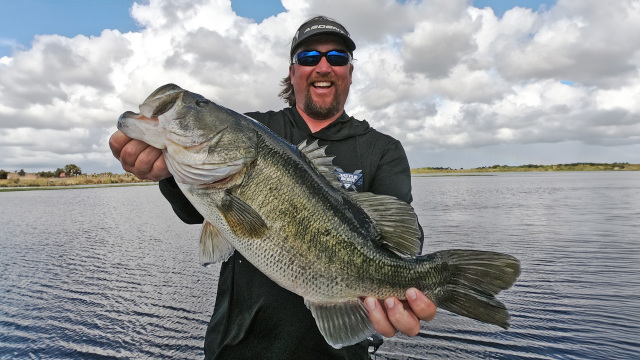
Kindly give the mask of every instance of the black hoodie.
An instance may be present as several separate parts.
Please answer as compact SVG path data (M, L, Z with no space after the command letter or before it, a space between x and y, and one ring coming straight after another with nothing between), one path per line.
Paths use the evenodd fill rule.
M368 359L366 342L336 350L328 345L320 333L310 312L303 303L303 298L277 285L254 267L237 251L221 266L214 312L205 335L205 359ZM398 141L371 128L366 121L360 121L344 113L334 122L313 134L295 107L263 113L255 112L245 114L264 124L279 136L293 144L299 144L305 139L309 142L318 139L321 146L327 145L326 153L335 157L332 163L342 170L340 178L346 189L394 196L408 203L412 202L410 168L404 150ZM204 219L186 199L171 177L160 182L160 190L169 201L177 215L185 222L193 224L202 223Z

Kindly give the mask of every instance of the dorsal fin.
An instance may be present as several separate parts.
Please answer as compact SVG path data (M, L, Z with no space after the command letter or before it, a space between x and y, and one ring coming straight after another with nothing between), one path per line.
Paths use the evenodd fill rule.
M392 196L367 193L347 192L347 195L365 210L375 223L377 227L381 232L383 245L384 246L401 257L415 257L420 255L421 249L420 239L421 235L418 225L417 217L411 205Z
M326 146L319 146L318 139L308 144L306 139L298 145L297 148L308 161L308 163L330 183L336 188L340 188L342 185L338 179L335 172L336 168L332 163L334 156L329 156L325 154Z

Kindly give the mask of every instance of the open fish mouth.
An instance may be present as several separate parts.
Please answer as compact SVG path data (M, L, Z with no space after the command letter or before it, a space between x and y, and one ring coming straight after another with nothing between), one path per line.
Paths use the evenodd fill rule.
M173 84L169 84L159 88L150 95L145 100L140 106L140 113L136 113L131 111L127 111L121 115L119 122L124 118L130 118L138 121L147 122L157 122L160 116L165 114L173 109L178 101L181 100L184 90Z
M236 120L228 115L227 111L199 95L186 91L174 84L168 84L159 88L149 95L139 107L140 113L129 111L122 114L118 121L118 128L131 138L138 139L164 151L166 163L176 180L188 185L205 185L224 180L239 172L255 158L254 140L247 143L244 136L236 134L228 129L235 126Z
M156 148L161 149L167 148L166 147L164 139L165 138L163 129L160 127L158 118L149 118L143 114L127 111L121 115L118 121L117 128L131 138L141 140Z
M166 148L166 135L164 127L162 126L163 118L170 117L176 112L177 105L181 99L184 92L185 91L175 85L169 84L158 89L148 97L140 106L140 112L126 111L119 118L117 128L132 138L144 141L154 147L161 149Z

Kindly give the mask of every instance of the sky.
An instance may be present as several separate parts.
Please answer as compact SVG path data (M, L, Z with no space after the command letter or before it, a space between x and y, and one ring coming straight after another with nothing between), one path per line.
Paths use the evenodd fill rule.
M0 170L50 171L76 163L85 173L124 172L108 148L108 137L116 130L117 117L126 110L138 111L138 105L157 87L171 82L239 112L277 110L287 105L278 97L281 79L287 75L289 42L298 26L308 18L322 13L345 24L356 44L353 83L346 106L347 113L402 141L412 168L427 167L473 168L496 165L557 164L581 162L640 162L640 0L520 0L243 0L60 0L0 1Z

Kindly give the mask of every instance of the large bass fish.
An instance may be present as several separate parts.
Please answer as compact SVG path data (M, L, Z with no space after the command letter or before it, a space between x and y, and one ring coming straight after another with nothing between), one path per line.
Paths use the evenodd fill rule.
M316 142L294 146L281 139L255 120L218 105L197 94L184 90L172 83L155 90L140 106L140 113L124 112L118 122L118 128L127 135L163 150L167 166L184 194L205 219L201 239L201 250L204 264L226 260L236 249L257 268L281 286L303 297L314 317L319 329L329 344L337 348L360 342L375 332L362 301L364 296L404 298L405 289L417 287L439 307L461 315L507 328L509 315L504 305L493 296L512 286L520 274L519 260L509 255L492 252L465 250L446 250L420 256L419 230L416 216L411 206L393 197L345 191L335 175L332 160Z

